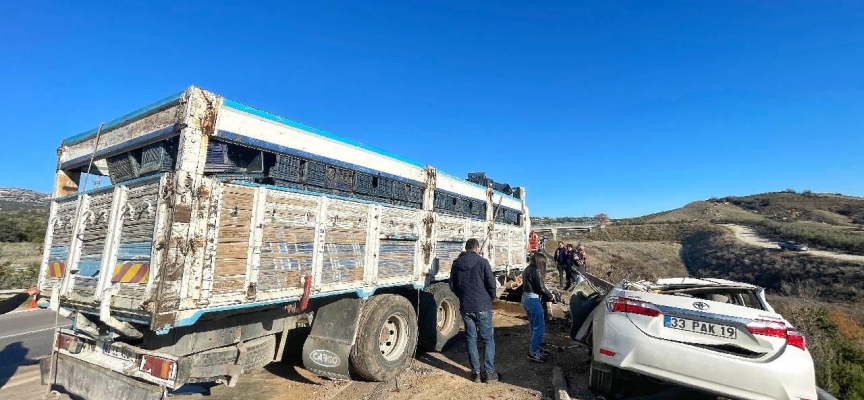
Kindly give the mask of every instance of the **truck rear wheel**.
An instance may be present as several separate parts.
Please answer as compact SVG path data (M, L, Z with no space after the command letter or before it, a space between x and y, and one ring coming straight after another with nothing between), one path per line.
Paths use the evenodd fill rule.
M364 305L355 342L350 354L350 360L353 370L361 377L368 380L385 382L392 379L407 366L416 348L417 342L417 316L410 302L403 297L391 294L382 294L370 298Z
M459 311L459 300L446 283L442 282L431 285L421 294L419 323L420 333L419 344L422 349L428 351L442 351L458 333L463 320Z

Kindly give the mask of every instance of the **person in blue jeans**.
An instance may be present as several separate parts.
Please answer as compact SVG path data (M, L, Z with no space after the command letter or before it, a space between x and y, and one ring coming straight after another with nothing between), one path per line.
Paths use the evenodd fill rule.
M529 360L536 362L545 362L549 354L540 348L545 332L545 316L542 303L548 299L554 302L555 298L550 291L546 288L544 283L548 258L541 253L535 253L531 261L522 274L523 288L522 304L526 311L528 317L529 327L531 334L530 346L528 356Z
M451 268L449 286L460 301L460 310L466 331L468 352L471 369L471 379L477 383L481 383L481 369L479 353L477 342L478 332L485 345L485 352L484 362L487 383L497 382L500 378L494 367L495 350L494 331L492 320L492 303L496 293L496 281L488 260L479 255L480 244L477 239L471 238L466 243L464 252L454 261Z

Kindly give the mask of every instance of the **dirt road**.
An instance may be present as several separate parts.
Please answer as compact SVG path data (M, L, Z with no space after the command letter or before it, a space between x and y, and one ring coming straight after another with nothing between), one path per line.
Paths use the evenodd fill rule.
M209 395L197 394L182 397L191 399L224 400L233 399L256 400L272 400L288 398L401 400L406 399L431 400L461 398L504 399L547 399L553 396L551 381L553 365L560 365L570 378L572 398L586 400L596 398L587 390L586 376L588 353L587 348L572 346L564 325L550 325L547 330L546 342L552 354L550 361L543 364L533 363L526 358L529 334L523 308L517 302L496 301L494 316L496 344L496 366L503 381L493 384L476 384L469 380L467 349L463 336L457 337L454 345L441 353L418 353L410 366L392 382L380 383L352 381L334 381L316 376L296 365L277 364L242 378L236 387L214 386L209 391Z
M353 381L335 381L319 377L294 364L288 363L273 364L241 378L235 388L220 385L202 386L188 385L170 396L179 400L276 400L295 398L393 400L411 399L430 400L461 398L486 399L553 399L552 367L560 365L570 381L570 395L575 400L592 400L596 398L587 388L587 370L589 354L587 348L573 345L569 338L569 328L564 326L562 320L548 324L545 340L548 349L552 354L549 361L541 364L527 360L529 333L523 308L520 303L497 300L494 306L494 318L496 349L496 365L502 381L494 384L476 384L469 380L467 349L463 334L456 338L453 346L440 353L418 353L408 368L392 382L380 383ZM39 384L37 367L33 366L28 370L20 373L35 373L35 378L0 393L0 398L12 393L12 398L30 398L48 400L70 400L68 395L44 394L46 387ZM564 306L558 304L555 314L561 315ZM18 397L27 394L33 397Z
M754 246L773 249L779 249L777 242L766 239L759 236L749 227L731 224L723 224L721 225L734 233L737 239ZM801 252L801 254L823 257L835 258L840 260L860 262L864 263L864 256L838 253L820 250L811 250L805 252Z

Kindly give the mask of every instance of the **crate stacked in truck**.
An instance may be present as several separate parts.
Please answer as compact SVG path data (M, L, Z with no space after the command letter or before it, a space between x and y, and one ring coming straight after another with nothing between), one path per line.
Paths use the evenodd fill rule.
M281 153L273 154L235 144L213 140L208 145L205 173L213 175L223 180L246 181L260 183L268 183L276 186L311 192L377 202L417 209L422 208L422 185L406 182L398 178L356 169L319 160Z
M107 158L108 174L110 177L112 184L116 184L141 177L169 171L174 167L177 151L177 145L176 138L153 143L138 149L123 152Z

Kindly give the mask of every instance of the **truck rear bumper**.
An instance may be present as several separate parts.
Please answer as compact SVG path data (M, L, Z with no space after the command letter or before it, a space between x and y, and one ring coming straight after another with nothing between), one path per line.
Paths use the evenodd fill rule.
M39 361L44 384L48 384L53 380L55 389L87 399L101 399L158 400L162 398L163 390L158 386L131 378L110 370L87 362L62 353L58 353L56 367L49 377L51 357Z

